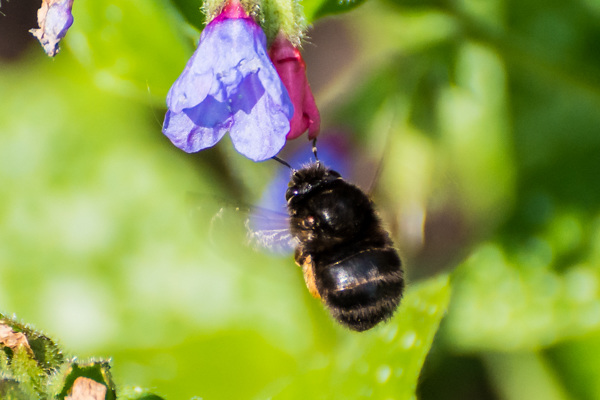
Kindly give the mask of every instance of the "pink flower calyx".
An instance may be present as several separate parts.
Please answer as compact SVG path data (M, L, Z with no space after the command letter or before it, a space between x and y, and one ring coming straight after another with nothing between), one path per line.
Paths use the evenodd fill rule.
M308 130L308 136L310 140L316 138L320 130L320 115L316 103L306 76L306 65L299 50L292 44L285 35L280 32L269 48L269 56L282 81L286 88L294 106L294 115L290 122L290 131L287 135L288 140L297 138Z
M250 18L239 0L229 0L225 5L219 14L214 18L214 22L221 20L227 19L231 19Z

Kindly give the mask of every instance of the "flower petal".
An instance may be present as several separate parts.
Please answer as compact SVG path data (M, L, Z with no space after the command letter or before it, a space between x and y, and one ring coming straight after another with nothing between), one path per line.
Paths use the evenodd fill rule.
M166 114L163 126L163 132L171 141L177 147L189 153L196 152L213 146L224 136L228 129L228 124L217 127L205 127L196 125L193 120L188 117L185 112L175 113L169 110ZM186 111L193 115L193 112L188 109Z
M170 110L176 112L180 112L184 109L199 104L208 94L213 84L213 78L212 73L202 73L196 70L195 65L197 59L198 49L189 61L180 77L177 79L167 94L167 104Z
M262 96L250 113L247 113L242 110L238 111L234 116L234 122L231 127L230 134L233 144L237 151L254 161L263 161L274 156L282 149L285 144L286 140L285 136L289 129L289 121L285 113L279 111L274 106L272 98L268 96Z
M220 102L212 96L207 96L201 103L194 107L187 108L181 111L196 125L202 127L211 128L226 125L226 121L230 119L231 113L229 105L225 102Z
M249 114L258 102L265 94L265 89L259 78L257 73L249 73L230 94L230 99L231 109L235 111L240 110Z

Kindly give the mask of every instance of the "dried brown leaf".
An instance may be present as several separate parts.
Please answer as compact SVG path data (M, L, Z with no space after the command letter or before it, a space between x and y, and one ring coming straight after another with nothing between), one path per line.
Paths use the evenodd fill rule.
M3 323L3 321L0 321L0 345L15 350L22 345L29 353L33 353L30 347L26 336L21 332L15 332L10 326Z
M107 391L107 387L103 384L97 382L91 379L84 377L78 377L75 381L71 389L69 395L65 396L65 400L104 400L106 396Z

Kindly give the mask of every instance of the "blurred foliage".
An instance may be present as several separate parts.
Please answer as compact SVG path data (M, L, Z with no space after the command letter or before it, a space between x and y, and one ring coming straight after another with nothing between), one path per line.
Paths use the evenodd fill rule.
M198 396L214 398L412 398L418 380L420 398L600 399L600 191L596 180L600 166L600 7L597 1L458 1L372 0L368 2L303 1L308 22L315 25L304 48L312 84L326 127L337 127L355 141L354 177L366 183L382 158L374 198L401 251L410 279L408 293L394 320L361 336L336 327L320 304L309 296L291 259L256 253L243 246L244 232L234 224L214 232L209 225L223 198L253 204L277 169L273 163L254 164L235 153L226 141L198 155L181 154L160 133L165 95L193 50L203 23L198 1L180 0L75 2L75 23L62 43L63 51L50 62L35 45L24 59L0 65L0 309L42 326L78 355L113 357L116 385L140 385L170 399ZM184 199L187 191L208 194L198 227L192 225ZM451 284L453 297L420 379L419 371L446 306ZM1 390L18 390L14 379L3 381ZM140 394L128 389L116 392L125 399ZM307 145L301 138L289 147ZM9 368L5 356L0 367Z
M365 2L365 0L310 0L302 2L305 16L309 24L327 15L343 13L351 10Z

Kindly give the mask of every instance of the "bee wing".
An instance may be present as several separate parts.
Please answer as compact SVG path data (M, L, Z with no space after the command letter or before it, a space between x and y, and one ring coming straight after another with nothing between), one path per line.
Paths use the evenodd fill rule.
M280 255L287 255L291 254L298 243L297 239L293 237L290 231L289 220L289 215L258 207L253 207L252 211L247 219L245 224L247 232L248 244L257 249L266 249L270 252Z
M269 209L245 204L216 196L193 193L187 193L187 200L188 206L192 212L192 216L197 218L201 212L210 219L208 226L208 234L212 239L214 231L221 232L225 229L232 229L236 224L239 229L243 220L246 235L246 245L256 250L269 252L278 255L288 255L292 253L297 244L297 240L292 236L289 227L289 217L287 213L274 211Z

